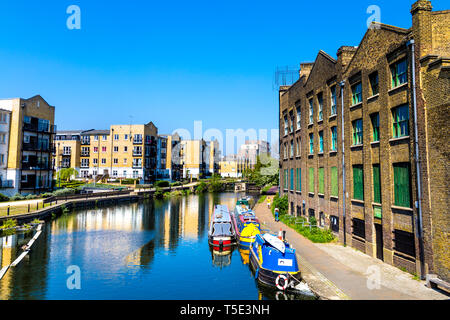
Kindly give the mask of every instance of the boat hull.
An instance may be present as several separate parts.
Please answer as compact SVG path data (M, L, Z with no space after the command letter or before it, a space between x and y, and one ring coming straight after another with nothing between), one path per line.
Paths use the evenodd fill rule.
M261 283L268 286L278 289L276 284L276 280L279 275L283 275L287 277L289 282L293 281L292 277L293 278L297 279L293 282L301 282L301 275L300 271L296 272L279 272L270 270L263 268L261 268L254 254L250 248L249 260L251 268L256 272L258 270L256 279ZM296 291L289 286L286 289L286 291Z
M208 242L209 242L210 245L213 246L213 250L219 251L224 250L230 250L232 245L233 245L233 239L230 237L210 237Z

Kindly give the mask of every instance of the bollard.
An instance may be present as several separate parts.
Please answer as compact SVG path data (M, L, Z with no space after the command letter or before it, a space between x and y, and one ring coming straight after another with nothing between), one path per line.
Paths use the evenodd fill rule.
M30 212L30 203L28 203L28 212Z
M39 202L37 202L36 205L36 210L38 210L39 204Z
M8 204L7 212L7 216L9 216L10 212L10 207Z

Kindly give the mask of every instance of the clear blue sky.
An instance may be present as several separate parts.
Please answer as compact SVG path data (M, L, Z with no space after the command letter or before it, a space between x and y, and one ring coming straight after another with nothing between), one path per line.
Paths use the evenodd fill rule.
M381 22L407 28L411 25L410 5L415 1L369 0L347 1L303 1L299 0L271 1L153 1L149 0L107 1L86 0L82 1L2 0L0 4L0 98L20 97L27 98L39 93L56 108L56 124L60 130L75 129L108 128L110 124L141 123L153 121L162 133L169 133L178 127L193 130L193 120L203 120L203 128L234 129L241 128L270 129L278 127L278 105L277 92L273 90L273 77L276 66L295 65L302 61L313 61L320 48L335 57L340 45L358 45L366 30L367 8L374 4L381 8ZM67 6L77 4L81 10L81 30L69 30L66 26ZM446 10L442 1L433 1L434 10Z

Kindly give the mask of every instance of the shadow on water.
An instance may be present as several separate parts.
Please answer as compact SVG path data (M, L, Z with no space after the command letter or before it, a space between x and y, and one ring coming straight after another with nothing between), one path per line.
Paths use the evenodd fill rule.
M224 299L249 300L285 298L274 290L260 286L254 278L244 254L236 248L225 254L215 253L210 249L208 242L208 228L210 215L215 204L224 204L233 211L236 199L243 194L227 193L213 194L207 193L202 195L193 195L162 200L152 200L97 209L76 211L46 223L42 233L25 259L16 267L9 270L0 282L0 299L199 299ZM19 234L0 238L0 259L2 266L8 265L22 252L21 247L33 236L32 232L27 234ZM71 289L67 284L70 276L67 272L69 266L79 266L81 290ZM285 296L289 299L303 299L298 296Z

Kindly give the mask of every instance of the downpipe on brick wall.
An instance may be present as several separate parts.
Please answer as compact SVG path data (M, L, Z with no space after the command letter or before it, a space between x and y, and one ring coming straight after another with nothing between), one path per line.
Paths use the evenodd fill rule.
M407 46L411 48L411 58L412 88L412 96L414 115L414 133L415 155L416 174L418 199L416 206L418 210L417 225L418 225L417 232L418 232L420 263L420 276L422 280L425 279L424 256L423 234L422 215L422 189L421 180L420 163L419 154L418 137L417 114L416 84L415 51L415 43L414 38L407 42Z
M342 168L343 180L342 178L343 184L343 235L344 245L346 245L346 185L345 178L346 174L345 165L345 154L344 131L344 94L345 80L344 80L339 83L340 87L341 101L341 127L342 149Z

